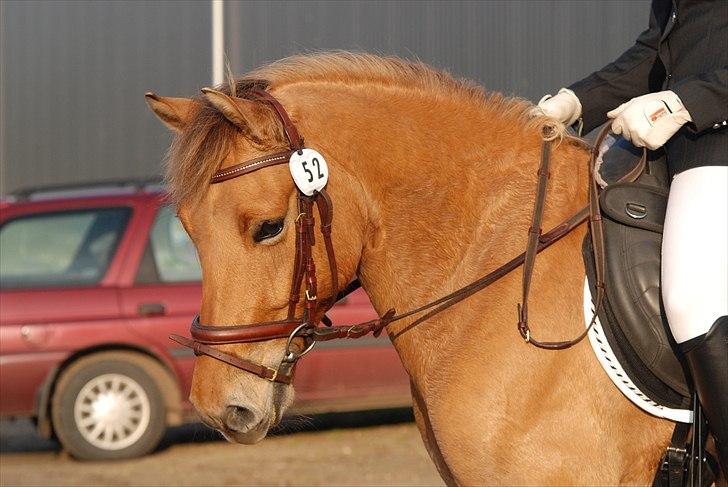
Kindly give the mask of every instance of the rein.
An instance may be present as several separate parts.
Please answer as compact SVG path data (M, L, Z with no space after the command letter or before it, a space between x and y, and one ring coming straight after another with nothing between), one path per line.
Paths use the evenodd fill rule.
M339 292L336 260L331 235L334 204L324 188L308 196L298 189L298 215L296 219L296 249L287 318L283 320L228 326L200 324L199 314L191 324L191 339L177 335L169 335L175 342L191 348L196 355L206 355L270 381L286 384L292 383L296 362L312 349L316 342L344 338L359 338L372 332L377 337L388 324L425 312L396 335L402 334L426 320L487 287L520 266L524 265L522 303L518 305L518 330L525 341L539 348L555 350L569 348L582 340L595 322L604 294L605 257L597 186L594 169L600 145L611 129L608 124L600 133L591 152L590 171L589 205L544 234L541 230L549 172L551 141L543 141L536 196L526 251L479 279L447 295L411 310L396 315L393 308L377 319L355 324L333 326L325 314L338 300L360 287L358 279ZM528 324L528 299L536 255L588 220L592 232L597 280L597 295L593 317L587 329L573 340L557 342L541 342L533 338ZM287 164L294 153L302 154L303 140L282 105L269 93L260 89L253 89L248 94L270 104L279 116L289 143L290 150L258 157L216 172L209 183L216 184L276 165ZM213 346L267 341L286 338L284 358L276 368L253 362L219 350ZM316 269L312 251L315 241L313 205L318 209L321 233L326 251L331 279L332 296L319 300L317 294ZM639 165L619 181L636 179L643 170L647 158L644 150ZM304 286L303 316L296 318L295 314ZM303 339L303 347L293 342L295 338Z

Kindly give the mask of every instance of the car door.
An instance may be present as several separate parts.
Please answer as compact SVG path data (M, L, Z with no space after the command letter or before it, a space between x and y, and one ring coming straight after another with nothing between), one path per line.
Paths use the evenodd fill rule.
M157 350L163 351L175 368L183 398L188 397L194 360L191 350L180 346L168 338L170 334L188 335L190 322L197 312L201 301L200 268L195 249L171 206L163 204L159 206L155 204L151 209L152 214L146 232L137 238L146 240L131 283L120 290L122 311L130 327Z
M35 396L53 368L76 350L92 344L104 334L121 327L119 303L110 270L118 263L121 244L132 213L132 206L108 206L79 204L74 208L34 207L16 212L3 220L0 230L0 365L0 415L28 415L33 413Z

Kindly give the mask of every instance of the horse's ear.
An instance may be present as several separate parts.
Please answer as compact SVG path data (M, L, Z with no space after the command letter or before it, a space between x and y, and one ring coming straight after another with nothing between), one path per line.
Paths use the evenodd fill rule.
M178 131L182 131L188 123L195 101L191 99L185 98L161 97L151 92L145 93L145 100L150 108L164 124L173 130Z
M262 103L241 98L232 97L221 92L208 88L203 88L201 91L209 102L232 123L245 132L257 139L261 141L276 135L274 130L271 115L271 110Z

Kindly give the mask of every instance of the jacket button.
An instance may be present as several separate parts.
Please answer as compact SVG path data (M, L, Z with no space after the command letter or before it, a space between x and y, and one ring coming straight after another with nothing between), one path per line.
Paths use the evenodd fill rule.
M723 122L716 123L713 125L713 129L720 129L721 127L728 126L728 120L724 120Z

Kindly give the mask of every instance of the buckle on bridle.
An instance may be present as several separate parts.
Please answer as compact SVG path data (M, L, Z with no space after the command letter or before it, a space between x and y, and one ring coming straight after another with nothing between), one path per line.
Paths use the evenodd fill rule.
M275 382L279 373L279 368L273 368L265 366L266 370L273 373L271 377L267 377L265 378L271 382Z
M306 289L305 292L305 294L307 301L315 301L317 300L317 296L315 295L311 296L308 289Z

